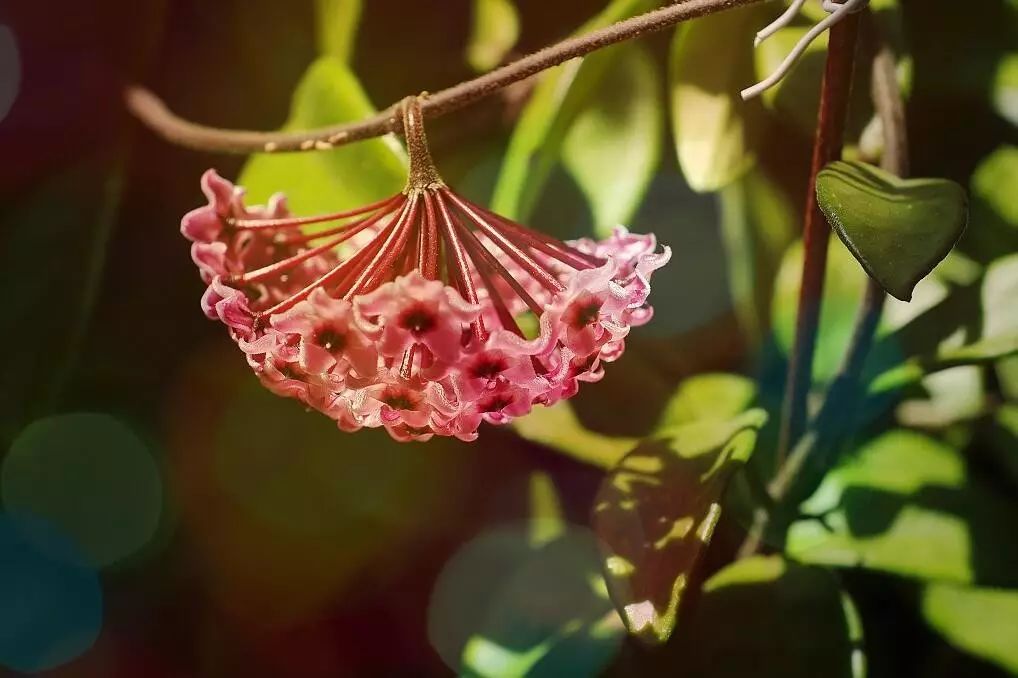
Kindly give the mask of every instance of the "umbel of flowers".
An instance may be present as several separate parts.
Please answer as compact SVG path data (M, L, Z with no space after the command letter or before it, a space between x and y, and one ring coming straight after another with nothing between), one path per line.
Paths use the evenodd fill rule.
M382 426L397 440L426 440L436 434L474 440L481 421L502 425L540 405L549 405L576 394L579 383L600 380L605 364L620 357L629 328L649 321L653 311L647 302L651 274L670 259L669 248L658 250L654 236L630 234L620 226L608 240L562 242L520 225L457 195L438 177L425 141L419 99L405 99L401 110L410 159L409 183L401 194L350 211L309 217L291 216L282 195L275 195L265 207L245 207L243 190L208 170L201 183L209 203L183 217L182 232L192 243L192 256L208 288L201 302L207 317L223 322L261 382L274 393L296 399L336 420L343 431ZM538 319L538 330L527 337L516 320L528 312Z

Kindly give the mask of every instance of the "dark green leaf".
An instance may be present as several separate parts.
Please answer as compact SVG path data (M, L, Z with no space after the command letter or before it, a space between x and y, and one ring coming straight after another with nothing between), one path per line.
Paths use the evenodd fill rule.
M624 47L609 66L596 95L576 118L565 139L562 151L562 161L586 197L594 218L595 234L607 237L615 226L628 222L636 210L659 163L662 132L661 101L658 70L652 56L641 45L629 44Z
M925 620L952 644L965 651L994 663L1012 673L1018 674L1018 591L1011 590L971 588L945 584L929 585L923 593L922 610Z
M319 52L324 55L330 56L345 64L350 62L355 46L357 32L363 8L363 0L316 0L316 23Z
M487 71L498 65L515 44L519 36L519 15L512 0L473 0L473 12L472 29L467 48L467 60L470 66L478 71Z
M292 209L299 214L314 214L353 208L394 194L403 188L406 178L405 154L397 141L388 136L342 146L334 150L280 155L263 154L252 156L237 182L246 188L252 202L264 202L275 192L284 192ZM295 92L291 115L284 129L291 130L306 129L360 119L375 112L355 75L336 58L323 57L312 64Z
M758 556L738 561L723 569L704 583L702 596L692 615L683 618L674 645L668 648L682 668L682 675L733 678L756 676L763 678L861 678L865 675L864 658L859 647L861 634L854 608L840 589L836 577L825 569L796 565L776 556Z
M738 92L752 79L752 37L768 16L768 10L757 7L745 7L701 18L678 28L672 43L670 60L671 110L673 128L680 167L689 186L699 192L715 191L729 184L745 172L754 162L750 111L758 104L743 102ZM719 50L718 44L725 44L727 49Z
M566 135L576 118L599 91L601 81L612 62L620 52L619 46L598 51L582 59L573 60L544 73L525 108L513 133L492 198L492 210L510 218L527 220L551 171L559 160L560 151ZM650 8L654 3L650 0L614 0L603 10L576 31L582 33L602 27Z
M611 596L630 633L651 644L666 642L674 629L680 604L692 572L712 536L721 512L720 498L733 471L742 466L752 453L758 432L767 419L763 410L752 410L732 419L708 419L668 429L666 438L646 440L624 457L604 480L595 501L593 520L603 551L605 576Z
M961 236L967 222L967 201L964 189L952 181L937 179L901 179L864 163L839 161L828 166L817 176L817 199L830 224L870 275L893 296L904 301L910 301L915 285L941 262Z
M916 578L967 583L979 582L995 584L1015 583L1018 548L1009 534L1017 517L1015 508L991 489L970 479L964 457L954 448L919 433L895 429L871 441L829 473L815 493L801 507L805 517L792 525L787 535L786 553L804 562L847 567L862 567Z
M5 302L2 325L5 337L14 338L29 332L31 338L11 345L18 359L7 361L0 377L0 438L4 449L18 430L33 419L51 411L78 358L104 268L107 242L116 219L122 185L124 147L88 156L44 182L28 194L9 202L0 214L0 296ZM40 269L40 257L44 257L44 267Z

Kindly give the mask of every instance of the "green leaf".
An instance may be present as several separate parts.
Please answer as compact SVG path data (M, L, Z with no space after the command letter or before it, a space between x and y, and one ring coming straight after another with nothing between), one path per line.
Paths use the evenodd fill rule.
M473 0L473 16L471 33L467 47L467 60L470 66L477 71L487 71L498 65L517 42L520 30L518 12L512 0Z
M984 320L983 333L985 337L1006 339L1018 333L1018 316L1015 312L1015 301L1018 297L1018 254L1011 254L992 263L986 271L982 289L982 304ZM1006 357L996 364L997 375L1003 391L1011 398L1018 399L1018 357Z
M761 97L763 102L781 116L792 121L798 129L811 135L816 125L820 84L824 71L827 37L825 33L815 40L793 66L787 75L777 85L763 93ZM762 80L775 72L786 57L810 29L805 26L789 26L776 32L757 48L755 63L755 80ZM807 3L806 7L816 7L815 3Z
M599 573L596 542L589 530L574 526L553 541L534 548L525 529L508 526L486 532L459 551L444 569L432 593L428 624L430 642L447 662L463 676L482 678L591 677L598 676L616 653L625 632L610 604Z
M622 48L605 73L594 98L575 120L565 138L562 150L562 162L585 195L593 213L595 232L600 236L607 236L615 226L629 221L638 207L659 163L662 135L661 101L658 71L653 58L645 48L635 43Z
M246 187L252 202L264 202L275 192L284 192L292 209L299 214L314 214L353 208L393 195L403 188L406 178L406 157L399 144L389 136L346 145L330 151L274 155L266 154L251 156L237 183ZM334 57L323 57L312 64L295 92L290 118L283 129L290 130L306 129L360 119L373 113L374 109L354 74Z
M513 426L516 432L526 440L543 445L579 460L603 468L611 468L629 451L638 443L637 439L603 435L585 428L577 417L570 403L566 401L561 401L550 407L536 407L527 415L514 421Z
M760 345L769 314L775 276L783 254L793 239L798 219L783 191L760 168L754 168L721 190L718 195L721 215L721 230L726 257L730 288L741 328L752 345Z
M862 301L866 284L866 275L848 251L837 241L832 239L829 246L821 314L813 368L813 379L817 382L827 382L837 372L852 335L859 306ZM788 249L778 271L771 310L773 331L778 348L786 355L790 355L793 343L803 262L803 248L800 240Z
M997 113L1013 125L1018 126L1018 53L1012 53L999 60L992 89L993 105Z
M756 384L751 380L739 375L723 373L713 373L693 376L683 381L665 406L656 428L659 433L674 427L701 421L727 421L745 411L756 397Z
M861 567L920 579L969 583L1008 584L1016 581L1015 568L1018 563L1018 546L1008 534L1018 514L1013 504L969 477L964 457L952 447L921 434L905 430L892 430L870 441L828 474L816 492L800 508L805 517L792 524L787 535L786 552L795 559L810 563L847 567Z
M316 27L319 52L323 55L330 56L344 64L349 64L355 47L356 37L363 8L363 0L316 0Z
M972 227L968 229L959 246L970 256L982 263L988 263L1002 253L1018 251L1018 201L1014 201L1014 187L1018 182L1018 146L1002 146L987 157L976 169L970 182Z
M121 196L126 147L120 142L112 148L84 156L73 165L58 172L24 195L8 196L0 215L0 296L6 305L0 324L7 337L27 337L17 345L17 359L7 361L0 377L0 449L5 449L18 430L31 421L52 411L77 362L89 324L105 264L107 243L115 223ZM40 257L44 257L45 267L40 270Z
M717 524L721 511L720 498L732 473L749 459L755 446L757 433L766 421L766 412L752 409L735 418L703 420L670 429L667 438L646 440L621 460L604 479L594 504L593 523L604 554L604 572L610 595L629 632L647 643L663 643L671 636L688 581Z
M1014 624L1018 618L1018 591L980 588L973 588L944 584L926 586L922 600L922 613L927 622L952 644L964 651L991 662L1013 673L1018 674L1018 627Z
M964 189L952 181L937 179L901 179L865 163L837 161L827 166L817 177L817 197L821 208L833 228L867 271L890 294L904 301L910 301L915 285L942 261L962 235L967 221L967 201Z
M522 113L514 131L499 175L492 200L492 210L512 219L527 220L544 185L557 162L565 137L576 118L599 91L601 80L620 51L619 46L598 51L581 59L576 59L545 72ZM648 9L655 4L650 0L613 0L606 8L578 29L577 34L600 28Z
M769 12L758 7L746 7L704 17L678 28L671 46L670 67L672 123L680 167L689 186L698 193L715 191L729 184L750 168L754 161L750 112L756 104L743 102L739 93L752 78L752 38ZM719 44L727 45L725 49L718 49Z
M531 545L537 547L553 541L564 533L566 529L559 498L552 479L548 474L541 472L532 472L529 481L530 519L529 525Z
M675 641L668 647L682 667L682 675L727 678L754 676L762 678L861 678L865 674L863 654L857 646L859 630L854 610L839 587L836 577L825 569L798 565L785 561L779 556L757 556L738 561L722 569L705 582L702 595L693 613L682 620Z

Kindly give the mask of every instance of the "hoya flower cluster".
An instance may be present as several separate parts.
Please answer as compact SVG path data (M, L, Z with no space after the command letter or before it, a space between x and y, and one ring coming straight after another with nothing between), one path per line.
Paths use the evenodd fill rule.
M605 363L620 357L629 328L649 321L652 311L647 303L651 273L669 260L669 248L658 250L654 237L630 234L621 228L603 242L584 240L564 243L505 219L457 195L440 180L432 165L420 124L420 105L413 98L404 105L404 123L411 159L410 181L403 193L359 209L315 217L293 217L279 195L263 207L245 207L242 190L209 170L201 182L209 203L183 217L182 232L192 243L192 255L208 288L201 303L208 317L222 321L264 385L279 395L295 398L336 420L343 430L383 426L397 440L426 440L436 434L474 440L481 421L502 425L540 405L549 405L576 394L579 382L600 380ZM538 327L527 336L517 322L527 313Z

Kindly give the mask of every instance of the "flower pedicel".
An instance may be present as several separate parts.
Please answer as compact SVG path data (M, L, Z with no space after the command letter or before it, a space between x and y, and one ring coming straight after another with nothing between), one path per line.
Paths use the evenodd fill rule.
M410 96L401 107L411 167L406 189L396 196L347 212L308 217L291 216L280 194L263 207L245 207L242 190L209 170L201 181L209 204L184 216L181 232L192 242L192 255L208 288L201 302L208 317L222 321L264 385L275 393L296 399L336 420L343 430L383 426L397 440L426 440L436 434L474 440L481 421L502 425L540 405L550 405L577 392L579 381L596 382L603 375L603 365L620 357L629 328L647 322L653 313L647 302L651 274L669 260L670 249L657 250L655 237L631 234L621 227L604 241L581 240L565 243L512 222L457 195L437 176L423 131L419 98ZM539 318L539 333L527 339L515 319L529 311ZM312 224L335 224L310 233L301 229Z

